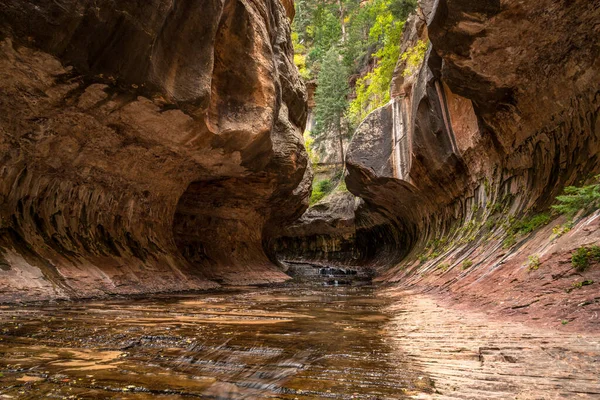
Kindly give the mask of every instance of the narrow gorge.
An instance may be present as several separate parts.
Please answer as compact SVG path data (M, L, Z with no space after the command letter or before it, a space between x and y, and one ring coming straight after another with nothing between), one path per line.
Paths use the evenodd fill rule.
M335 0L152 0L145 2L98 0L0 0L0 399L74 398L79 399L323 399L511 399L598 398L600 394L600 2L587 0Z
M555 317L579 314L578 299L598 305L597 287L575 294L564 292L575 278L600 279L594 268L582 275L571 268L571 254L579 248L598 245L600 238L597 205L573 219L553 213L551 207L567 186L597 185L600 162L599 101L600 97L597 31L590 30L599 14L598 4L549 2L544 3L443 1L435 4L421 2L417 13L407 20L400 49L407 50L421 42L432 42L419 69L409 70L405 60L398 60L391 86L391 102L371 113L360 123L347 150L346 192L335 193L310 209L299 221L287 228L275 245L284 260L372 267L377 271L377 280L419 290L437 290L477 304L506 309L528 303L538 316L546 312ZM538 259L545 272L527 270L529 256ZM574 320L598 329L598 318ZM536 304L542 292L551 304Z

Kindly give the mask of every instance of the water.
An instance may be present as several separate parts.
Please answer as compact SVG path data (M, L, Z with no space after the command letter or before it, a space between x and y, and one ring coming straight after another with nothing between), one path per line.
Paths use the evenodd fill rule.
M38 306L0 308L0 399L76 398L81 399L175 399L198 398L247 399L275 398L282 399L317 399L326 398L349 399L396 399L433 390L431 382L422 373L407 363L406 358L398 349L392 347L387 328L392 317L389 313L391 299L377 295L372 287L340 287L316 288L242 288L213 293L159 296L148 299L123 299Z

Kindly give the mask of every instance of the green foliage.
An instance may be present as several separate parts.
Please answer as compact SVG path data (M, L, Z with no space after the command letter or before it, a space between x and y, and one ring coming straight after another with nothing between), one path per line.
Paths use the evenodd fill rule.
M487 196L489 196L491 193L491 188L489 180L488 181L487 176L484 180L484 189Z
M357 125L365 118L368 113L390 101L389 89L396 63L400 54L400 39L404 25L403 21L395 20L390 7L391 1L379 1L380 12L369 32L369 41L382 43L382 47L372 54L378 61L373 71L358 79L356 83L356 98L351 102L349 110L349 119L353 125Z
M307 65L306 54L305 56L306 51L306 47L299 42L299 36L297 32L293 32L291 36L294 49L294 63L298 69L301 76L306 80L310 79L310 72Z
M572 253L572 264L575 269L579 272L583 272L589 267L591 262L600 262L600 246L595 245L588 247L579 247L576 251Z
M318 157L313 149L313 145L314 139L313 139L310 131L305 131L304 134L305 146L310 160L313 165L317 164L319 160Z
M573 225L573 221L570 221L562 225L558 225L554 227L553 228L553 233L556 237L560 237L571 230Z
M580 210L592 210L600 208L600 175L594 177L599 183L581 187L568 186L564 190L564 194L556 198L560 203L551 207L560 214L572 216Z
M319 181L313 185L313 190L311 194L310 201L310 206L318 202L322 199L329 193L332 191L333 187L332 180L326 179Z
M520 219L516 221L512 215L504 222L503 226L506 230L506 236L503 242L503 248L511 248L516 242L518 235L525 235L534 231L550 222L551 216L547 213L541 213Z
M326 54L332 47L336 47L339 45L342 34L341 24L339 18L329 9L322 7L318 7L315 19L315 24L313 30L308 31L313 35L313 46L308 54L309 59L314 63L317 63L324 58Z
M506 249L507 249L513 246L516 242L516 237L514 233L508 233L506 237L504 238L503 243L503 248Z
M442 270L443 272L447 271L450 266L448 263L442 263L438 265L438 269Z
M566 325L570 322L567 320L562 320L561 323L562 325Z
M465 270L469 268L473 265L473 261L469 260L465 260L461 265L462 269Z
M412 74L416 72L421 65L424 59L426 51L428 46L426 42L419 40L416 45L411 48L407 49L408 50L401 55L401 60L406 62L406 67L403 72L403 76L407 76Z
M348 106L347 97L349 89L347 72L341 61L339 52L337 48L331 47L327 52L323 60L322 67L319 73L315 98L316 105L315 110L315 119L316 123L314 135L317 137L330 132L339 135L343 134L343 123L342 119Z
M528 269L529 271L533 271L538 270L541 264L540 260L538 255L530 255L528 258Z
M583 280L585 281L578 282L574 282L572 285L572 289L579 289L583 287L583 286L587 286L592 284L595 282L592 280Z
M352 74L359 73L368 65L368 59L374 53L393 42L396 48L399 44L399 34L393 30L398 28L395 24L403 24L409 15L416 7L417 0L372 0L366 1L352 0L325 1L321 0L295 0L296 13L292 27L295 53L305 57L307 74L300 72L310 80L316 77L326 52L332 47L338 47L343 56L344 64ZM393 39L389 37L390 33L394 35ZM397 54L393 62L397 61Z
M409 13L415 9L417 0L342 0L334 1L312 0L295 0L296 14L293 23L292 40L295 52L294 62L304 80L317 80L317 93L315 93L315 116L316 124L313 134L314 139L325 134L346 135L353 124L357 124L365 117L367 113L389 101L389 89L395 65L399 57L399 46L404 23ZM354 91L357 97L349 108L348 99ZM368 71L374 57L374 69ZM350 87L349 82L355 82L355 88Z
M521 234L528 234L549 223L551 219L550 215L546 213L542 213L527 217L519 221L515 221L512 227L513 232Z
M428 256L425 254L423 254L418 257L418 258L421 265L425 263L427 260L428 262Z
M411 12L414 11L417 5L417 0L392 0L388 7L392 14L396 19L402 20L406 20Z

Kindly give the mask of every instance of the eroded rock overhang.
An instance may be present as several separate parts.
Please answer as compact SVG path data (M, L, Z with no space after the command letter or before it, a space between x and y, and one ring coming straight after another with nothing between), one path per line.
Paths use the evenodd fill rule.
M364 233L363 238L376 237L383 230L394 233L381 242L381 251L371 249L369 262L384 265L380 270L384 279L396 280L405 275L405 268L426 251L432 251L429 244L442 242L463 249L503 241L500 216L529 214L547 208L564 188L600 172L600 130L598 115L600 105L599 28L594 22L600 17L599 8L588 1L558 2L548 0L543 2L441 0L420 2L417 14L406 23L400 53L416 46L418 39L430 43L421 69L406 74L406 63L399 59L391 89L393 101L369 115L357 129L347 154L347 186L351 193L361 198L361 205L342 218L356 222L350 231ZM282 258L294 259L293 248L319 247L317 234L307 235L307 226L285 232ZM320 250L319 259L340 259L334 246L329 245L332 255ZM360 249L364 240L355 235L346 246ZM329 243L343 240L340 235Z
M214 287L218 282L249 283L280 281L287 278L270 260L261 244L285 223L298 217L306 207L311 178L302 137L306 116L305 88L294 66L289 24L290 4L277 1L213 0L203 2L155 0L141 4L126 2L71 0L67 2L0 0L1 67L0 116L0 301L87 297L112 293L142 293Z

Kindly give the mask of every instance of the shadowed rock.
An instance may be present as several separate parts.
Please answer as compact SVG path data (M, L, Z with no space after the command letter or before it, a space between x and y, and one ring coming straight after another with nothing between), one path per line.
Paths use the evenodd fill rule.
M94 296L109 293L142 293L215 287L215 280L240 283L280 281L287 278L267 257L261 243L284 223L299 216L305 208L311 176L301 134L306 120L306 94L293 63L288 15L279 0L259 2L236 0L199 2L156 0L142 4L81 0L29 2L0 0L0 106L0 253L4 267L0 272L0 301Z

